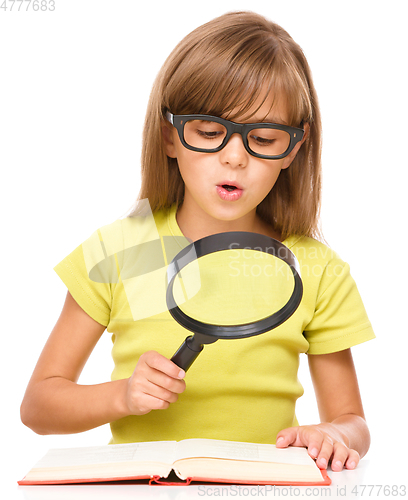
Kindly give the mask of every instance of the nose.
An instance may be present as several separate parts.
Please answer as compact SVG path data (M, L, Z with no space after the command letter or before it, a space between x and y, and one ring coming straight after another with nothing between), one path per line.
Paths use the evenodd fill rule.
M233 133L226 145L220 152L220 158L222 163L229 166L234 167L245 167L247 163L248 158L248 154L245 148L242 137L239 133Z

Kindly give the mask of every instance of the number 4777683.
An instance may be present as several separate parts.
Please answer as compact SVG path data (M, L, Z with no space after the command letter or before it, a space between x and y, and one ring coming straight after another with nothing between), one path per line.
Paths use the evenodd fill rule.
M55 0L4 0L0 5L1 10L10 12L15 11L30 11L28 10L37 11L55 11Z

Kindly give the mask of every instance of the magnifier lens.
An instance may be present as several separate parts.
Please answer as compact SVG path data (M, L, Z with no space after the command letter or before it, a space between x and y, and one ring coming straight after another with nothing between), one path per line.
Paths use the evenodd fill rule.
M269 316L284 307L292 295L295 284L293 273L288 265L280 259L270 254L249 249L231 249L206 255L184 267L176 277L174 283L173 293L175 301L182 312L200 322L222 326L227 325L238 325L254 322Z

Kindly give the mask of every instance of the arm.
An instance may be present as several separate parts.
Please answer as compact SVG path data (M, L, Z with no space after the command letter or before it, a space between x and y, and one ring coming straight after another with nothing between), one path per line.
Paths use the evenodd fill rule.
M42 352L27 388L21 407L21 418L24 424L40 434L72 433L81 432L116 420L129 415L139 415L147 413L153 409L164 409L177 399L179 393L183 392L186 384L181 379L184 373L168 359L153 351L144 354L140 357L131 378L88 386L76 384L79 376L89 356L105 328L87 315L68 292L62 312Z
M290 445L307 447L310 455L317 460L317 464L325 469L331 459L333 470L338 471L345 467L351 469L356 467L361 457L365 455L370 445L370 437L364 414L354 365L350 349L338 352L322 355L308 355L309 366L317 400L321 422L317 425L294 427L281 431L277 437L277 447L285 447Z

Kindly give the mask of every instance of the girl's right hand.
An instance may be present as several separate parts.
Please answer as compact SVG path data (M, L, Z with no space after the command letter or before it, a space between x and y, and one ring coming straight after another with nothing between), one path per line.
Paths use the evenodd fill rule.
M184 380L185 372L169 359L154 351L149 351L141 355L132 375L128 380L126 395L126 405L130 414L135 415L141 415L146 414L155 409L167 409L171 403L177 402L178 395L185 391L186 385Z

